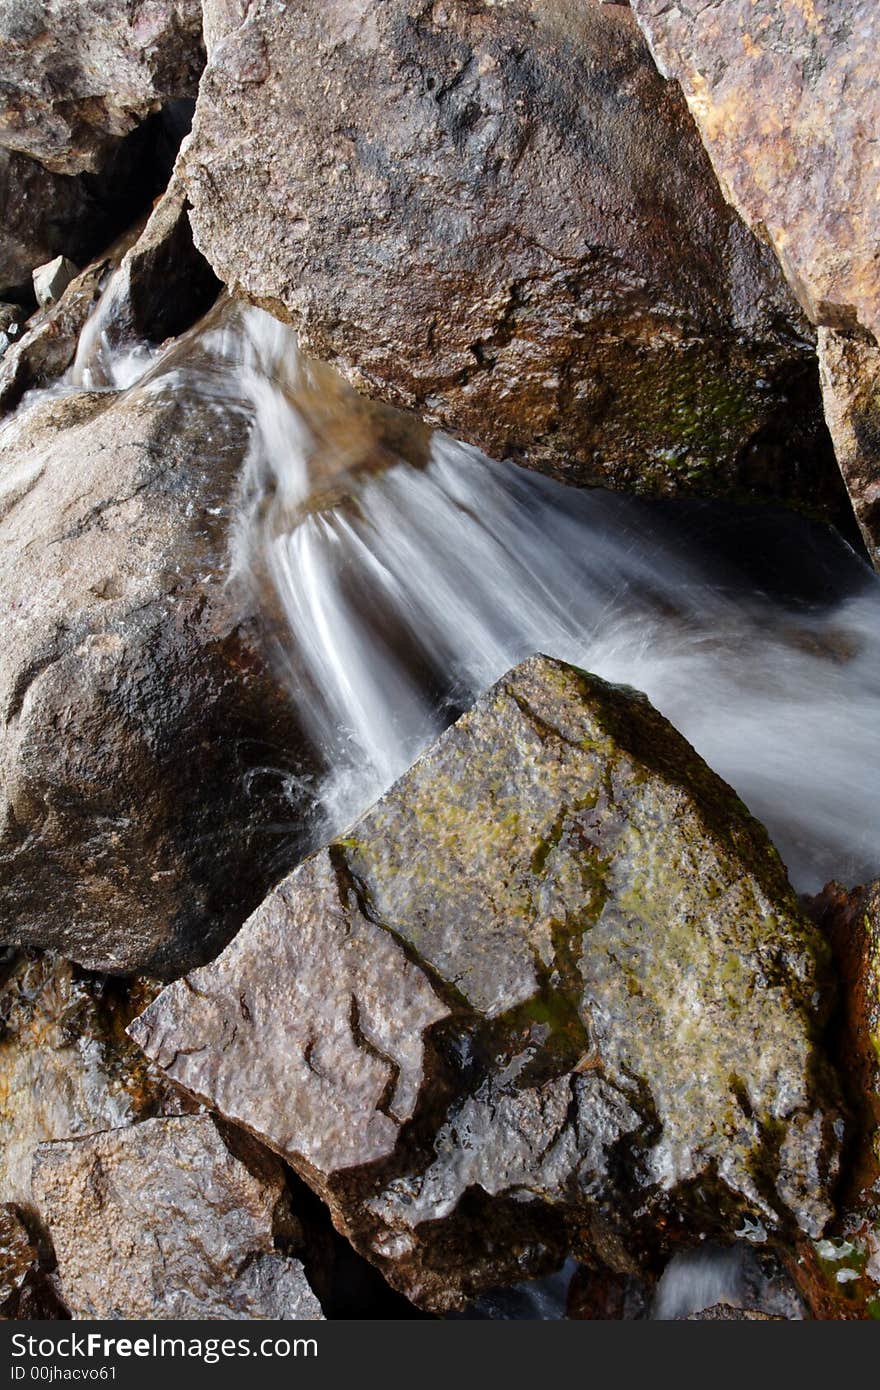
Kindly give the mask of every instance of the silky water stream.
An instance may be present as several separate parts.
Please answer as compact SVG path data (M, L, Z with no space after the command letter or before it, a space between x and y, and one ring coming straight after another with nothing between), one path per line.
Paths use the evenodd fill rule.
M580 491L503 462L362 400L328 369L300 358L293 332L258 309L222 303L195 329L162 352L131 343L109 348L108 324L118 287L112 282L82 338L75 365L57 391L97 387L206 397L219 412L244 412L253 423L231 529L230 582L256 587L275 652L309 735L320 774L308 782L271 767L258 774L283 779L291 805L291 825L276 828L293 860L351 823L492 681L531 652L542 651L644 691L767 826L799 891L814 892L833 876L848 886L880 873L880 579L829 529L774 509L644 501L600 491ZM654 1301L655 1316L674 1316L701 1304L701 1290L736 1301L743 1261L727 1251L674 1260ZM554 1280L483 1305L487 1316L561 1316L566 1279Z

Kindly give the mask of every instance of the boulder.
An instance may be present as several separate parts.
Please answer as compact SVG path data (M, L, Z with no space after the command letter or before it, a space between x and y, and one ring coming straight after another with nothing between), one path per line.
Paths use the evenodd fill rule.
M288 792L302 738L283 683L270 669L254 610L229 580L229 542L249 423L241 408L189 392L155 376L149 386L126 393L75 393L37 404L8 423L0 439L0 569L5 617L0 686L0 940L49 948L95 970L149 972L168 978L216 953L275 882L296 828Z
M111 149L140 123L167 103L195 97L204 57L200 0L56 0L2 0L0 7L0 49L4 59L0 75L0 145L33 158L48 169L67 174L99 171Z
M99 200L85 179L50 173L35 161L0 148L0 295L14 294L24 299L28 298L33 268L63 252L76 259L83 253L93 226L102 220L103 212Z
M467 0L311 3L206 1L209 58L181 168L197 244L229 288L296 324L304 351L333 361L361 390L417 412L497 457L509 456L567 479L657 494L686 492L805 499L821 509L830 452L821 416L812 338L771 255L723 200L681 95L659 77L630 12L584 0L519 0L492 7Z
M671 1246L696 1229L729 1238L747 1222L765 1234L821 1232L828 1218L838 1139L834 1089L817 1044L825 986L823 943L800 910L766 834L727 787L641 695L537 656L501 679L348 833L302 864L274 890L217 960L166 989L128 1031L169 1077L276 1149L328 1203L337 1227L415 1303L438 1311L461 1305L478 1292L559 1267L568 1252L625 1274L658 1268Z
M175 1091L125 1035L124 1028L154 995L158 986L141 982L130 985L90 976L65 962L23 954L8 961L0 994L0 1162L0 1201L31 1206L30 1174L34 1152L41 1143L128 1124L158 1114L192 1110L191 1099Z
M774 247L798 298L813 322L832 328L865 327L877 338L880 328L880 151L875 134L880 123L880 92L876 79L876 59L880 41L880 12L874 0L715 0L695 6L678 0L630 0L662 73L680 83L725 193L750 225Z
M243 1136L225 1134L208 1115L147 1120L135 1126L42 1146L36 1157L32 1183L39 1208L52 1236L64 1298L75 1318L126 1319L322 1319L320 1306L308 1284L301 1263L285 1252L301 1238L290 1205L281 1164Z
M838 461L868 553L875 567L880 569L880 347L865 334L845 333L831 329L819 329L819 361L825 412Z

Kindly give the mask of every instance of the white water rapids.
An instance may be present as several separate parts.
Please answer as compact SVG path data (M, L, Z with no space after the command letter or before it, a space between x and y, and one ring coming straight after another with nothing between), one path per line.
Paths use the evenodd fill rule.
M83 339L65 390L84 385L199 394L218 411L245 412L253 422L234 529L233 579L257 585L291 691L323 771L308 791L308 848L342 829L381 793L481 691L528 654L539 650L645 692L767 826L799 890L816 891L832 876L849 885L880 873L880 581L844 543L822 528L778 512L718 505L652 504L600 491L574 489L509 464L494 462L467 445L375 411L328 370L300 358L293 332L258 309L225 305L158 357L134 345L109 350L104 326L114 294L112 282ZM291 778L291 820L302 819L305 788Z

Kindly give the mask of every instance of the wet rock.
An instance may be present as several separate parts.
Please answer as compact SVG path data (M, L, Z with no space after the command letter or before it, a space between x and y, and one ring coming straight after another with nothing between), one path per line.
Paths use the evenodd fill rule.
M865 335L849 334L823 328L819 334L819 357L825 412L838 460L869 555L876 568L880 569L880 348Z
M696 1313L688 1314L685 1320L698 1321L782 1321L787 1320L780 1315L764 1313L756 1309L739 1308L728 1304L720 1303Z
M0 1206L0 1319L55 1320L69 1316L50 1277L43 1268L39 1251L16 1208L10 1205Z
M880 1318L880 885L879 881L849 892L836 883L829 884L810 904L811 914L832 943L841 994L830 1041L853 1118L838 1201L839 1214L821 1241L800 1243L796 1265L792 1266L816 1317L843 1319Z
M32 275L34 290L38 305L43 307L58 300L78 273L78 267L65 256L58 256L53 260L34 269Z
M876 81L876 56L880 42L880 13L874 0L785 0L780 4L740 0L720 0L696 7L672 0L632 0L632 7L662 72L680 83L727 196L756 230L775 248L791 284L812 321L829 327L850 329L858 323L877 336L880 326L880 264L876 251L880 235L880 155L875 136L880 117L880 95Z
M135 1126L41 1147L34 1163L33 1184L38 1206L52 1236L64 1297L75 1318L249 1318L322 1319L321 1307L308 1285L300 1262L284 1252L301 1237L290 1206L281 1164L242 1136L226 1136L208 1115L149 1120Z
M47 385L62 375L73 362L81 332L97 302L112 267L112 254L93 263L69 283L59 300L28 320L22 333L8 349L0 366L0 411L9 411L17 405L27 390Z
M122 344L146 341L159 342L182 333L207 311L220 292L221 286L202 255L194 248L185 194L178 180L173 178L168 188L156 204L142 231L124 255L103 308L101 330L110 349Z
M4 0L0 7L0 44L4 56L0 76L0 145L38 160L45 168L70 175L102 168L108 151L145 119L170 102L195 96L204 59L200 0L81 0Z
M733 1234L747 1219L771 1232L801 1229L819 1235L831 1212L828 1186L835 1169L834 1093L815 1042L824 980L822 941L800 913L777 855L740 802L642 696L537 656L500 681L344 836L300 866L274 890L218 960L168 989L130 1026L130 1033L171 1078L273 1146L327 1200L338 1228L417 1304L440 1309L458 1306L480 1291L559 1267L567 1252L627 1274L649 1267L688 1229Z
M498 457L509 456L577 482L602 483L648 493L705 492L821 500L830 453L823 427L810 334L770 253L726 206L679 92L659 77L631 14L623 7L522 0L495 6L401 0L368 9L352 0L327 6L257 0L246 7L209 0L205 7L210 55L181 169L197 243L227 286L296 324L305 351L332 360L361 390L413 409Z
M0 1000L0 1201L31 1205L30 1173L34 1151L40 1143L124 1125L161 1113L175 1113L194 1108L189 1098L175 1091L125 1035L125 1027L157 991L157 984L117 982L88 975L65 962L22 954L6 965Z
M0 443L2 506L0 561L6 620L0 670L0 929L5 942L46 947L99 971L143 971L168 977L216 953L279 876L278 860L294 829L287 791L301 734L283 687L269 669L255 618L229 580L229 532L248 428L244 415L214 400L163 389L161 378L140 392L71 395L39 404L8 423Z

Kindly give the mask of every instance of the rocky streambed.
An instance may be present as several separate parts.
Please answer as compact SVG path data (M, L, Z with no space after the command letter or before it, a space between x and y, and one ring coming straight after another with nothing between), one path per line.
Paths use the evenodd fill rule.
M877 107L868 58L879 37L872 5L722 2L696 17L680 6L448 1L34 4L0 9L0 298L0 1269L3 1318L880 1317L880 579L876 574Z

